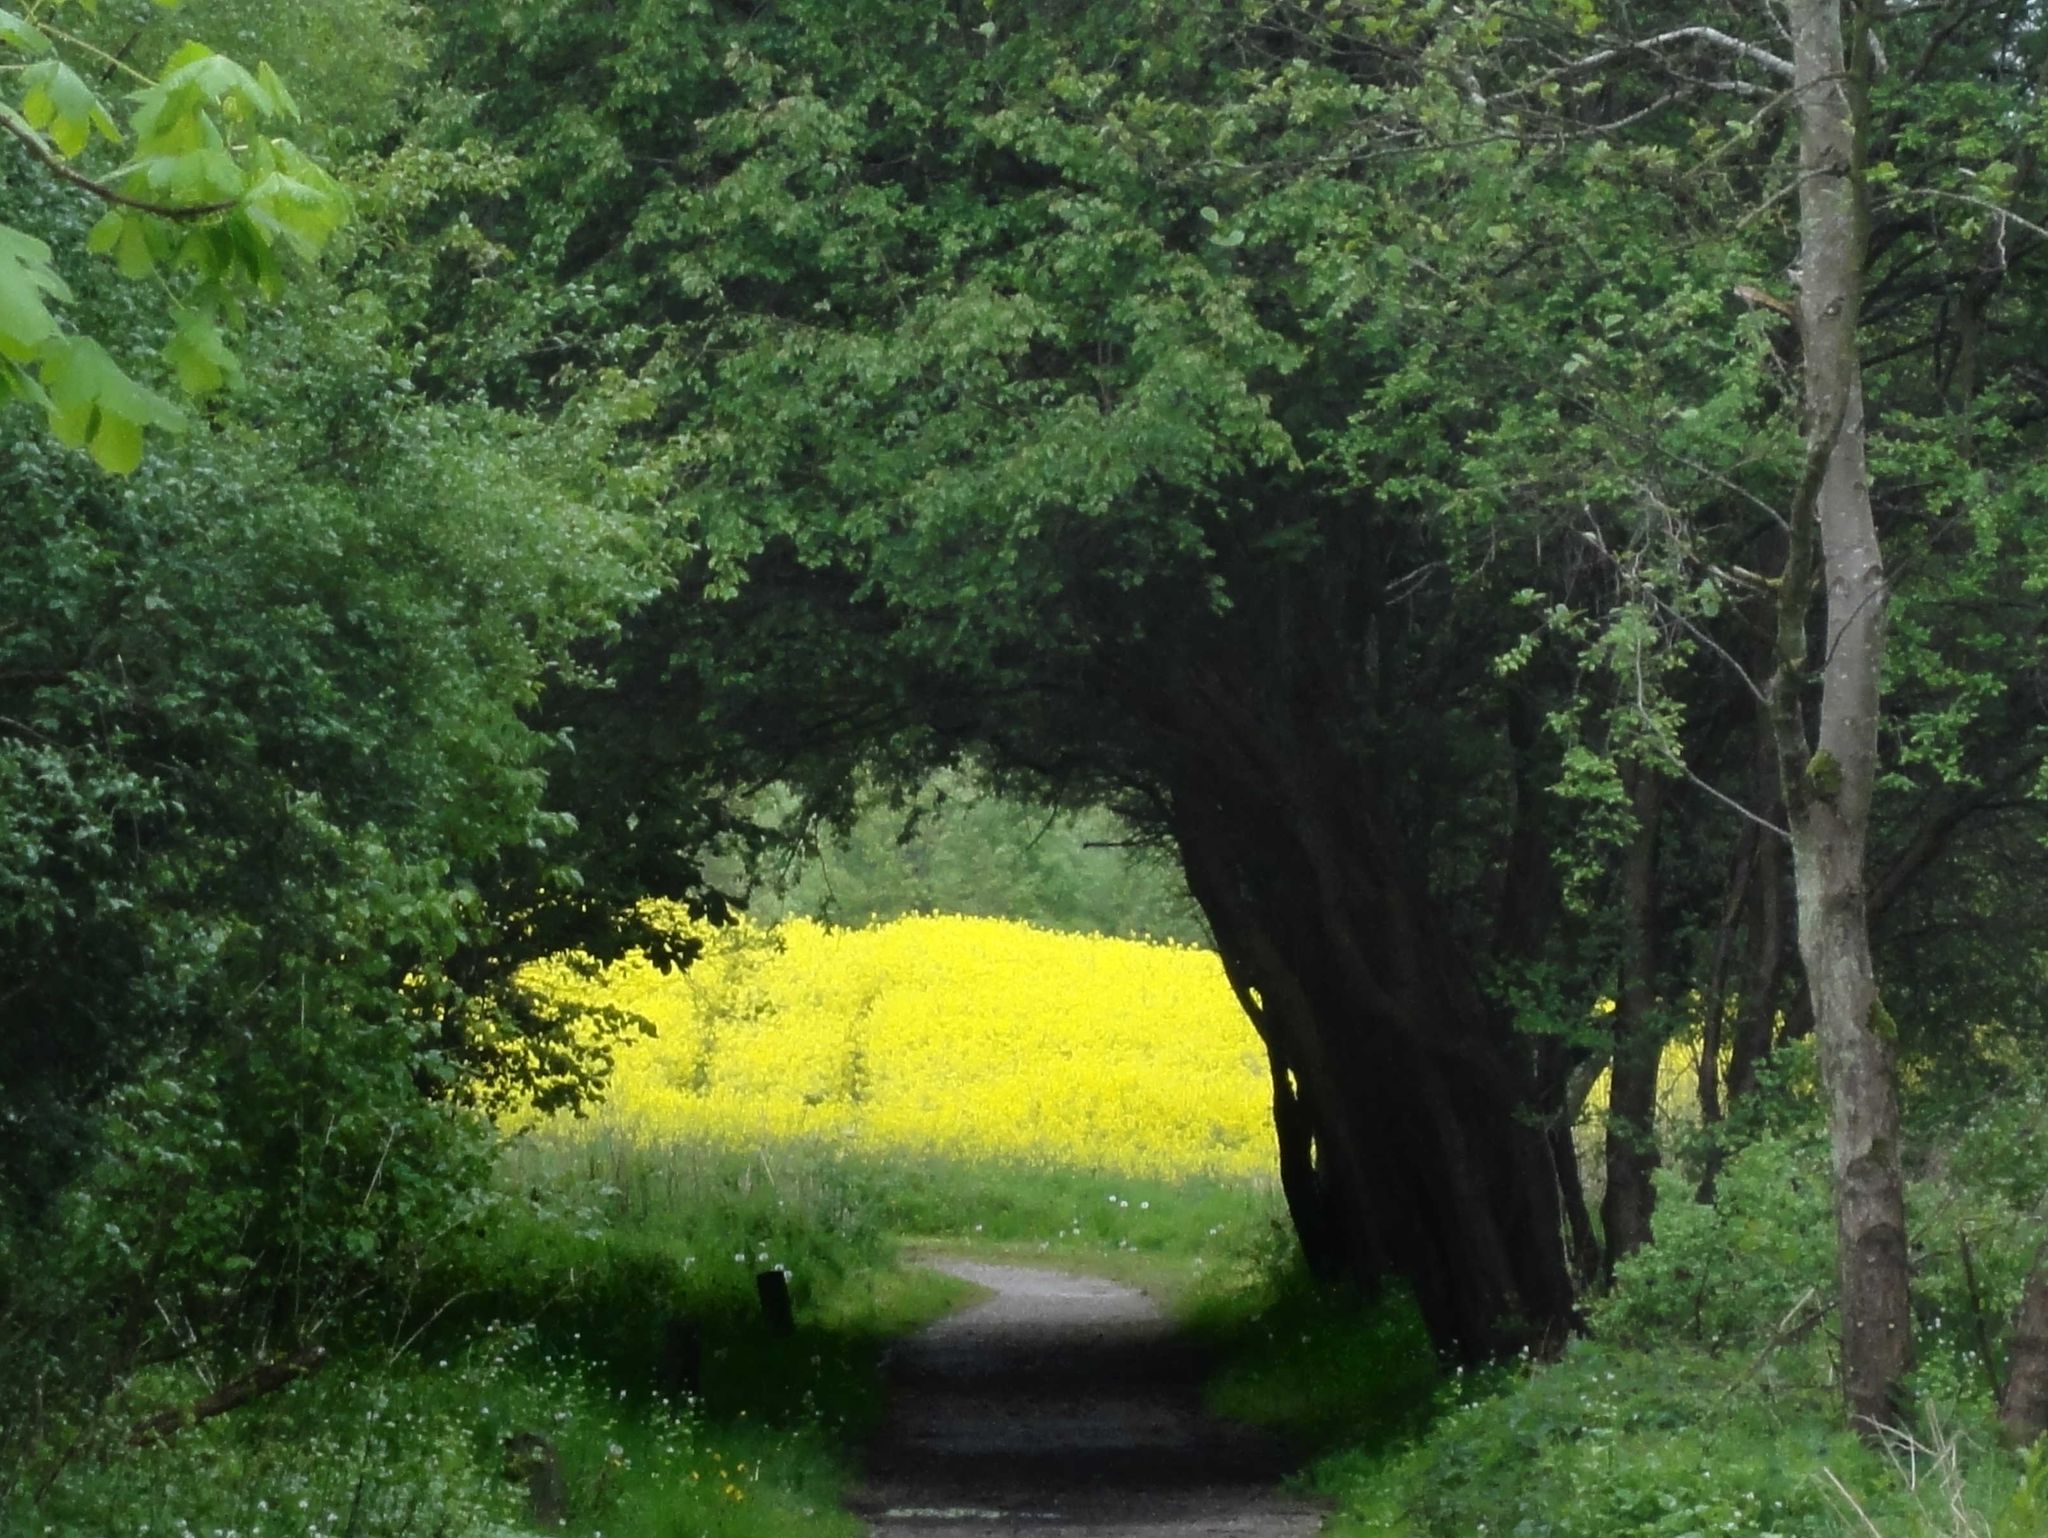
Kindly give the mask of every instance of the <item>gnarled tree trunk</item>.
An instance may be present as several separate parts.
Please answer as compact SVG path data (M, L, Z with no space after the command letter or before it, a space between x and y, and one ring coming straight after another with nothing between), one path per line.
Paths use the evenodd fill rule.
M1259 801L1218 800L1214 787L1189 787L1176 798L1175 826L1191 888L1275 1058L1287 1067L1289 1098L1276 1082L1277 1109L1311 1128L1312 1180L1304 1176L1297 1151L1288 1199L1319 1259L1365 1281L1396 1275L1412 1289L1433 1339L1445 1355L1468 1363L1560 1343L1573 1322L1573 1294L1565 1263L1558 1176L1524 1045L1483 993L1424 898L1400 881L1391 847L1356 801L1303 797L1266 778ZM1281 1128L1283 1154L1301 1135Z
M2015 1319L2008 1374L2000 1403L2000 1418L2006 1438L2016 1446L2028 1446L2048 1432L2048 1244L2043 1245L2029 1274Z

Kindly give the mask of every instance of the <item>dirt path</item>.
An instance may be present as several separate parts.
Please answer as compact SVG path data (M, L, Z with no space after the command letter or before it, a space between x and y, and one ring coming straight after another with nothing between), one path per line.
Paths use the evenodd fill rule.
M940 1261L936 1268L988 1288L993 1296L899 1343L890 1354L890 1414L871 1456L869 1481L855 1505L882 1538L989 1538L1009 1534L1084 1534L1099 1538L1164 1538L1168 1535L1228 1535L1232 1538L1308 1538L1321 1524L1317 1509L1275 1489L1288 1464L1280 1449L1262 1436L1205 1416L1199 1401L1200 1363L1148 1296L1119 1284L1050 1271L964 1261Z

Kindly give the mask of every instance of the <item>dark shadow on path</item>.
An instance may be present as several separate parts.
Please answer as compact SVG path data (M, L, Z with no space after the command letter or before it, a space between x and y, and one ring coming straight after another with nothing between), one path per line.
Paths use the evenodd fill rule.
M1061 1532L1120 1538L1173 1534L1300 1538L1321 1525L1317 1508L1276 1488L1293 1466L1276 1440L1205 1414L1200 1399L1202 1361L1145 1294L1111 1282L1050 1271L966 1261L942 1261L934 1267L989 1289L994 1295L892 1347L888 1367L890 1412L871 1452L868 1481L855 1505L879 1535L950 1536Z

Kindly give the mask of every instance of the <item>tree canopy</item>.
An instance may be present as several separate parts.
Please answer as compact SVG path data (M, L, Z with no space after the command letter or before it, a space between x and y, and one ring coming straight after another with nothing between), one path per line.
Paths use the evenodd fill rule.
M1303 1114L1296 1213L1362 1275L1393 1269L1421 1289L1442 1341L1490 1351L1508 1317L1541 1335L1570 1311L1559 1234L1576 1183L1554 1134L1573 1109L1574 1063L1608 1050L1577 1025L1637 953L1651 994L1721 952L1719 1007L1750 1001L1744 1083L1787 978L1785 926L1751 890L1784 878L1757 843L1784 815L1757 755L1784 526L1802 466L1788 277L1797 176L1782 43L1759 17L1643 19L1619 40L1580 7L1462 16L1284 6L780 7L770 13L645 1L618 17L563 4L461 13L446 33L445 67L477 95L453 134L513 147L522 172L443 229L444 282L415 316L431 384L536 404L632 382L692 560L673 596L629 628L621 665L693 680L670 698L738 733L730 746L831 801L862 759L911 775L966 754L1014 788L1111 804L1174 845ZM1883 943L1901 903L1979 878L1940 856L1960 837L2031 840L2040 715L2023 687L2038 628L1991 618L2026 603L2036 559L2031 361L2023 344L2035 239L2007 201L2038 133L2033 76L1990 12L1891 20L1873 93L1871 270L1864 309L1879 515L1900 571L1873 899ZM1901 998L1992 981L1898 943L1884 953ZM1613 851L1645 835L1643 784L1688 814L1644 852L1648 882L1628 904ZM2001 1017L2031 1019L2026 966L2000 970ZM1930 898L1960 943L1970 899ZM551 112L499 83L549 81Z
M45 414L9 413L0 615L0 999L32 1028L0 1038L0 1175L17 1244L39 1244L84 1169L132 1181L134 1096L184 1131L189 1191L218 1165L285 1205L260 1172L323 1159L379 1170L402 1134L421 1172L470 1157L479 1105L575 1106L600 1089L622 1016L589 1023L519 981L536 956L691 958L643 898L725 917L785 859L886 801L966 783L1174 857L1270 1060L1279 1169L1306 1254L1322 1274L1412 1289L1441 1352L1467 1361L1555 1345L1579 1323L1579 1292L1648 1238L1658 1158L1649 1110L1663 1044L1698 1033L1706 1194L1772 1052L1822 1023L1796 959L1792 835L1843 765L1796 752L1839 637L1811 597L1815 448L1848 418L1815 408L1803 243L1799 66L1773 12L1338 4L646 0L222 5L220 26L293 78L183 42L165 18L42 1L0 17L12 159L0 159L0 387ZM1868 17L1853 34L1853 180L1863 476L1888 622L1863 890L1885 1002L1863 1013L1926 1082L2039 1049L2043 856L2041 252L2042 39L2024 6L1941 4ZM1597 1228L1570 1132L1600 1072L1610 1079ZM320 1243L381 1253L430 1225L393 1185L387 1229L335 1215ZM1006 828L989 835L1024 882L1048 875ZM240 1259L284 1288L276 1251Z

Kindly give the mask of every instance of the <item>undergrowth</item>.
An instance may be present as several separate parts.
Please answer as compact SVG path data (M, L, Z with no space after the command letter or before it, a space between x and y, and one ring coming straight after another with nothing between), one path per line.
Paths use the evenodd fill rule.
M605 1538L839 1538L858 1529L840 1509L850 1450L865 1435L878 1404L877 1360L885 1341L943 1312L967 1289L947 1278L894 1265L895 1245L822 1166L774 1173L760 1160L557 1144L509 1149L500 1168L501 1193L478 1230L456 1235L400 1295L365 1299L329 1362L283 1391L145 1446L124 1447L126 1429L146 1409L197 1401L214 1386L189 1368L142 1373L94 1419L70 1426L53 1455L0 1502L0 1532L79 1538L134 1534L189 1538L491 1538L541 1529ZM780 1269L795 1303L795 1331L778 1335L761 1315L755 1278Z
M854 1450L874 1426L882 1344L957 1303L964 1286L902 1262L906 1244L1100 1272L1149 1288L1179 1313L1215 1363L1209 1402L1219 1413L1275 1428L1312 1460L1304 1479L1332 1501L1332 1534L1393 1538L2044 1538L2048 1533L2048 1454L2023 1460L1997 1449L1984 1359L2017 1278L2014 1249L2040 1188L2023 1126L2004 1111L1958 1118L1914 1185L1918 1232L1967 1234L1970 1249L1933 1243L1920 1259L1921 1343L1912 1434L1872 1450L1841 1429L1833 1366L1826 1152L1808 1116L1762 1125L1719 1168L1717 1202L1704 1206L1676 1171L1662 1177L1655 1244L1630 1260L1560 1360L1442 1374L1414 1308L1396 1292L1368 1299L1305 1277L1268 1189L1003 1163L872 1162L823 1145L738 1154L685 1143L654 1147L604 1136L518 1140L501 1154L498 1199L398 1296L371 1300L357 1318L365 1332L322 1370L261 1404L184 1430L165 1446L76 1455L0 1509L0 1530L60 1538L498 1538L536 1528L520 1449L543 1437L575 1538L838 1538L855 1530L840 1505ZM138 1378L110 1418L198 1397L206 1385L166 1371ZM781 1270L795 1306L795 1333L777 1336L761 1318L756 1278Z
M1995 1369L2042 1201L2037 1093L2016 1093L1927 1124L1910 1194L1917 1233L1928 1236L1916 1273L1918 1363L1907 1428L1871 1448L1842 1425L1833 1331L1833 1258L1826 1147L1809 1103L1790 1095L1721 1166L1711 1206L1676 1169L1661 1173L1654 1243L1620 1265L1614 1288L1590 1307L1590 1332L1551 1363L1518 1362L1477 1374L1437 1375L1412 1308L1397 1295L1371 1303L1319 1289L1283 1266L1256 1291L1210 1304L1226 1359L1211 1396L1219 1409L1286 1430L1321 1457L1308 1477L1335 1505L1331 1534L1408 1538L2038 1538L2048 1535L2048 1445L2023 1458L2002 1450L1994 1417Z

